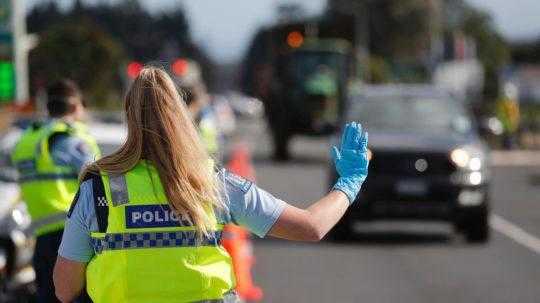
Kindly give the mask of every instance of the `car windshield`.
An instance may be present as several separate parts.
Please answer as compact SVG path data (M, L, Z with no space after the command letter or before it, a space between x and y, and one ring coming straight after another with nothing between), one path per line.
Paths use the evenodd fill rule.
M464 134L471 132L471 122L462 105L452 100L441 98L434 98L402 96L387 96L383 97L369 97L360 101L353 105L349 117L359 121L370 129L390 131L405 131L424 132L443 133L450 132Z
M299 51L294 54L291 61L289 72L293 79L299 83L305 83L313 74L322 74L329 75L329 77L335 78L340 76L338 72L343 69L345 57L341 54L330 52L317 52Z

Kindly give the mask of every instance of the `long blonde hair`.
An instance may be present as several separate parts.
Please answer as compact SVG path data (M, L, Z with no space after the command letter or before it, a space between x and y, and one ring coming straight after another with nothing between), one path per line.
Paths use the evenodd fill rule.
M143 159L147 160L157 169L171 209L178 215L190 219L198 232L198 236L207 235L212 228L212 221L207 211L211 207L222 207L219 199L217 178L209 162L210 157L203 146L186 106L173 81L164 70L154 67L144 67L131 86L125 98L124 107L126 114L128 130L127 140L118 150L90 165L82 174L104 172L110 174L121 174L130 170Z

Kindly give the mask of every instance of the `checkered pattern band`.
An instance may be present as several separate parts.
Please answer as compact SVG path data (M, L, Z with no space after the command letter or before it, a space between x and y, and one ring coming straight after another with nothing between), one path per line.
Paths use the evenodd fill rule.
M222 231L218 231L210 232L210 237L203 237L202 241L197 241L196 231L189 231L155 232L125 233L109 233L101 238L92 238L92 244L96 253L100 253L107 250L143 249L154 248L183 247L208 246L215 246L220 245Z

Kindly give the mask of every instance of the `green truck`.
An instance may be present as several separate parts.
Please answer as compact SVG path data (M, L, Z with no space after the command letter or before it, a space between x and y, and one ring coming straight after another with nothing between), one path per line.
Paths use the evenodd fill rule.
M346 106L347 87L355 77L358 67L351 37L341 33L350 33L350 29L340 33L339 27L332 24L316 24L306 22L302 23L278 25L261 30L255 37L244 61L241 79L241 87L244 93L261 99L264 103L267 121L272 134L274 149L274 157L277 161L290 159L289 145L290 139L297 134L316 136L327 135L336 131ZM312 33L315 25L317 34Z

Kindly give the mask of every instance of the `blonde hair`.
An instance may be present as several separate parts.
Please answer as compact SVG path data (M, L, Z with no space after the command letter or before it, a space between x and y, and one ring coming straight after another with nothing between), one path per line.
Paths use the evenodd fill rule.
M143 159L148 160L157 170L171 208L177 215L188 218L195 227L200 238L204 235L208 236L209 232L213 227L213 223L207 211L211 207L222 207L219 197L217 177L209 163L210 158L202 144L192 119L173 81L164 70L154 67L145 67L140 73L131 86L125 98L124 108L126 113L128 130L127 140L118 150L90 165L83 174L90 173L104 172L110 174L121 174L130 170Z

